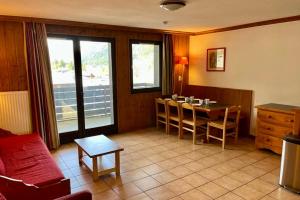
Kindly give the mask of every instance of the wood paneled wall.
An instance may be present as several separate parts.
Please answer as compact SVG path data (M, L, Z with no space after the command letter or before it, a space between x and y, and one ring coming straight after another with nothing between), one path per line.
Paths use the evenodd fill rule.
M130 68L129 39L153 40L158 41L162 41L162 34L152 33L145 33L108 30L89 28L76 27L56 25L47 25L47 29L48 33L55 34L78 35L83 36L104 37L115 38L116 54L116 73L117 95L118 128L119 132L129 131L154 125L155 117L154 98L161 96L161 92L154 92L131 94L130 87Z
M161 96L161 92L154 92L131 94L130 89L130 80L129 39L136 39L162 41L162 33L148 31L148 33L138 31L134 31L130 29L126 30L109 30L96 27L89 27L77 26L73 24L67 25L67 23L62 25L58 24L53 24L51 20L46 25L48 33L54 34L77 35L82 36L105 37L114 38L116 46L116 73L118 128L119 132L129 131L147 127L154 125L155 119L154 98ZM17 18L13 20L0 22L0 91L18 91L28 89L27 80L26 63L24 49L24 35L23 31L22 18ZM174 35L174 57L183 56L188 56L189 46L189 35ZM180 87L180 83L177 76L181 74L182 65L175 65L174 85L175 92L179 93ZM188 83L188 71L186 67L184 82Z
M25 57L24 50L24 41L23 24L20 22L14 22L0 21L0 92L11 91L18 91L27 90L27 77Z
M173 39L174 63L174 67L173 82L174 80L173 89L173 93L177 93L178 94L180 93L181 83L178 78L182 75L182 73L184 74L183 78L183 87L182 91L184 91L184 86L188 84L188 76L189 72L188 69L189 69L188 65L185 65L184 69L181 64L176 64L178 61L180 57L185 56L189 57L189 36L187 35L173 35ZM183 73L183 69L184 71L184 73Z
M253 92L250 90L245 90L226 88L213 87L203 86L190 85L186 85L184 91L184 95L187 96L195 96L196 98L200 98L202 99L207 98L218 101L220 103L232 105L240 105L242 106L241 115L240 134L243 135L249 135L250 131L250 123L252 111L252 106L253 102L252 97Z

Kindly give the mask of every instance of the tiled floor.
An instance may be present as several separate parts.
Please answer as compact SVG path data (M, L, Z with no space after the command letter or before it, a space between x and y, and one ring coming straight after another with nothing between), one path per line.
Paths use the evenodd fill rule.
M209 200L213 199L224 200L254 200L258 199L269 200L300 200L300 195L296 195L283 189L278 186L278 179L280 163L280 157L272 153L265 151L259 151L254 149L254 141L250 139L240 139L238 144L229 141L225 151L221 151L221 145L217 143L211 144L192 145L191 137L183 140L178 140L176 135L167 135L161 130L151 128L129 133L116 135L111 137L126 149L121 155L121 177L117 179L113 174L99 178L99 181L93 182L91 174L83 167L78 167L77 150L75 144L64 145L57 151L52 153L66 177L71 179L72 192L88 189L92 192L94 200L116 200L120 199L141 200L164 200L168 199L179 200ZM114 160L113 156L108 156L107 159Z

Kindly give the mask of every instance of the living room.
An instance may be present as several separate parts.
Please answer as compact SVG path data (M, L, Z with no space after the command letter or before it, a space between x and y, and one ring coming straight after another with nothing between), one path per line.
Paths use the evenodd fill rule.
M300 33L300 3L296 0L252 1L247 4L235 0L216 2L189 0L135 1L125 2L118 0L92 3L80 0L74 2L28 1L13 0L1 2L0 15L0 191L5 199L183 199L300 199L299 151L300 117L300 83L297 50L300 46L298 40ZM227 129L233 130L232 135Z

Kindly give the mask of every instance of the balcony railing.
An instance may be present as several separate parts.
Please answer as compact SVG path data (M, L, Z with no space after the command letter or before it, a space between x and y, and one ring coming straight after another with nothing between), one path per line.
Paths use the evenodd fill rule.
M112 112L111 99L111 90L109 85L99 85L97 86L87 86L83 88L84 94L84 109L86 118L90 117L101 116L110 116ZM53 86L54 88L54 94L56 115L57 121L61 121L77 119L77 105L76 88L74 84L57 84Z

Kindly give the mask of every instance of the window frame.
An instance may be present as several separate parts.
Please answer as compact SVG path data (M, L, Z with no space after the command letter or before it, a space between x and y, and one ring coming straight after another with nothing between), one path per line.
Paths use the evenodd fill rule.
M100 132L106 135L113 134L118 132L118 114L117 109L118 111L117 103L118 99L117 94L117 87L116 56L116 39L107 37L87 36L82 36L67 34L63 34L47 33L47 39L51 38L56 39L60 39L64 40L65 39L73 41L73 51L74 63L75 79L77 80L76 85L77 112L78 130L74 131L59 133L60 143L63 144L69 143L74 141L74 139L92 136L99 135ZM82 79L82 68L81 64L82 64L81 56L80 41L88 41L103 42L107 42L111 44L111 50L112 72L113 94L113 101L114 110L113 108L114 119L114 123L110 125L93 128L86 129L85 126L84 100L83 92ZM49 51L49 47L47 50ZM52 79L51 82L52 85Z
M129 47L130 73L130 84L131 94L139 93L156 92L161 92L162 90L162 41L150 40L131 39L129 41ZM134 44L149 44L158 45L159 47L159 87L144 88L138 89L134 89L133 80L133 64L132 49L132 45Z

